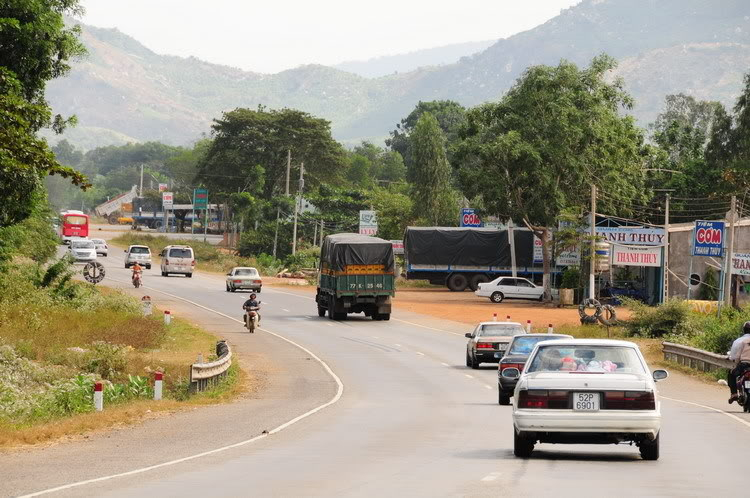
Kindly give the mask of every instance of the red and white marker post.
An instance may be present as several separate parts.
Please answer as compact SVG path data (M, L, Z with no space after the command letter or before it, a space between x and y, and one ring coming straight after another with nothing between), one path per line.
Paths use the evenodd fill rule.
M531 333L532 324L531 320L527 320L526 328L526 332L529 333Z
M94 404L95 410L100 412L103 411L103 384L100 380L94 383Z
M548 334L552 334L554 331L553 326L552 324L548 324L548 328L547 332Z
M493 313L493 321L497 321L497 313Z
M506 321L510 321L511 320L511 316L509 315L506 316Z
M154 400L161 400L163 391L163 373L158 371L154 373Z
M167 310L165 310L164 313L164 324L166 325L170 325L171 321L171 312Z

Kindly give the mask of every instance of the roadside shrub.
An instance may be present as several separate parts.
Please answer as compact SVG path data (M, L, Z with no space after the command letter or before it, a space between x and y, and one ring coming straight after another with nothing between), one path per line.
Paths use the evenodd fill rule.
M580 271L578 267L567 267L565 271L563 272L560 285L560 288L565 289L576 289L579 287L580 277Z
M704 278L700 286L699 295L700 300L716 301L718 296L718 288L719 284L718 279L718 273L713 267L707 267L704 276Z
M285 267L292 271L298 271L307 268L315 268L320 257L320 248L316 247L311 247L300 251L299 251L294 254L287 257L284 262Z
M688 303L683 300L673 299L663 304L653 307L632 299L623 298L623 303L632 311L631 319L624 323L629 335L655 338L659 338L669 334L676 334L689 333L688 322L691 313Z
M85 370L89 372L100 375L102 378L110 380L115 379L126 370L127 366L126 350L124 346L102 342L94 342L92 351L87 354L88 360Z

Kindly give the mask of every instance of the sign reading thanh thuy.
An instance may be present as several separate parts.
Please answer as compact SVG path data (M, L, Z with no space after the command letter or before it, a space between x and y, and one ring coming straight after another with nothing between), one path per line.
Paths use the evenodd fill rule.
M662 252L660 247L650 247L646 246L640 247L613 245L612 260L612 264L618 266L660 267L662 264Z

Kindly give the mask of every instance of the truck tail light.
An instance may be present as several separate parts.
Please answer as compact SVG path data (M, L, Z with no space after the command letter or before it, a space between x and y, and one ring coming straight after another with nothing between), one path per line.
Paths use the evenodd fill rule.
M493 347L492 343L483 342L479 342L478 344L477 342L477 349L492 349Z
M604 408L615 410L655 410L655 397L653 392L647 391L634 391L630 392L622 391L608 391L604 393Z

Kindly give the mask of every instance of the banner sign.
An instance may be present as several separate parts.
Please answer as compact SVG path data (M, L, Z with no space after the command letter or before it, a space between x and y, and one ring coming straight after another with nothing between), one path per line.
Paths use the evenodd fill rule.
M162 192L162 196L163 208L166 209L172 209L173 207L173 200L174 200L172 192Z
M695 224L693 246L693 256L700 256L723 257L723 247L725 223L722 221L696 221Z
M479 216L475 213L475 209L471 208L463 208L461 212L460 219L460 227L483 227L482 222Z
M377 221L376 212L368 210L361 210L360 213L359 230L359 234L375 236L377 233L378 224Z
M394 254L399 255L403 255L404 253L404 244L403 240L391 240L392 245L394 253Z
M571 247L563 250L558 253L555 261L557 266L576 266L580 265L581 258L580 255L580 251L575 247Z
M733 253L731 259L732 263L731 270L731 274L738 275L743 275L750 276L750 253Z
M543 244L541 239L534 235L533 240L533 263L543 263Z
M204 188L195 188L193 196L193 209L208 209L208 190Z
M159 183L158 186L158 190L159 192L163 192L167 191L168 187L168 184L166 183Z
M599 238L604 241L615 244L651 246L660 246L664 245L666 241L664 228L619 227L596 227L596 233Z
M612 245L612 264L619 266L659 267L662 266L662 252L661 248L655 247L635 247Z

